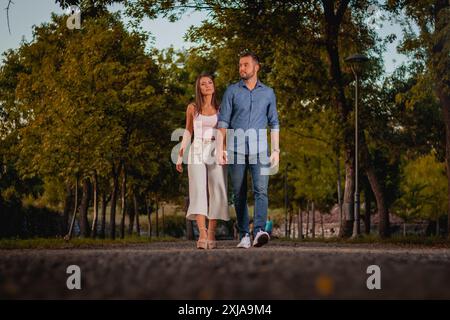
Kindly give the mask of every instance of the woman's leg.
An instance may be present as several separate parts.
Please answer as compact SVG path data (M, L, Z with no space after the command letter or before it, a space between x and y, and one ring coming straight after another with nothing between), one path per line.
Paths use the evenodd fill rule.
M196 220L199 232L199 240L206 240L208 235L207 232L206 226L206 222L205 215L199 214L196 215Z
M215 232L217 224L217 220L215 219L210 219L208 225L208 240L215 240Z
M211 219L209 220L208 229L208 241L207 239L209 249L216 249L217 247L217 243L215 239L215 233L217 222L217 220L215 219Z

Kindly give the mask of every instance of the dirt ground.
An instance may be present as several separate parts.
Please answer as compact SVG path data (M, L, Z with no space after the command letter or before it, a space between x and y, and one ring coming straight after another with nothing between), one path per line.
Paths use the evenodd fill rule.
M218 250L197 250L193 241L142 244L111 248L35 250L0 250L0 298L7 299L324 299L450 299L450 249L438 248L404 247L389 245L302 243L274 241L261 248L237 249L235 241L220 241ZM74 275L66 271L70 265L79 266L81 289L68 289L66 280ZM367 269L371 264L379 267L380 289L367 289L367 279L371 277L370 283L374 283L375 274Z

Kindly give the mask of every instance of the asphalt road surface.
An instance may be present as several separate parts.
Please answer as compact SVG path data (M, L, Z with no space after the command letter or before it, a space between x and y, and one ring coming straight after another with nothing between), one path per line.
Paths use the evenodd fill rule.
M235 241L220 241L218 250L195 250L195 241L178 241L131 245L111 248L34 250L0 250L0 298L7 299L324 299L450 299L450 249L375 245L300 243L273 241L261 248L237 249ZM76 275L79 274L81 289L68 289L67 283L76 285ZM66 271L70 265L77 265L80 271ZM368 289L367 282L371 285L372 289Z

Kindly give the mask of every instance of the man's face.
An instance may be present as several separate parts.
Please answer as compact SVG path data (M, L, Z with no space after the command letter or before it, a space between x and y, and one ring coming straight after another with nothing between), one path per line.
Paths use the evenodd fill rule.
M242 79L247 80L251 78L255 75L256 75L259 69L259 65L254 61L252 57L248 56L240 58L239 63L239 72L240 76Z

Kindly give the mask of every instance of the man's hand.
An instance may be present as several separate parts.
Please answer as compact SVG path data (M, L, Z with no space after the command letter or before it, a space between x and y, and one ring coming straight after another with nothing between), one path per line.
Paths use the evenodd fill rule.
M272 151L271 154L270 158L271 168L273 168L279 165L279 151Z

